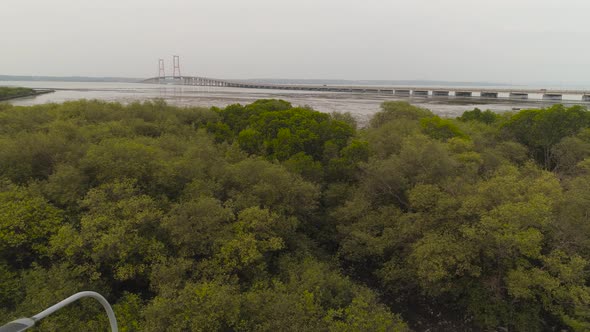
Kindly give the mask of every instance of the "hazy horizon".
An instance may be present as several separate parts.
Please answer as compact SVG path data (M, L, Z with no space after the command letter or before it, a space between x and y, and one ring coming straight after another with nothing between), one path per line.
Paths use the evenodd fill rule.
M547 0L530 0L482 2L459 0L432 3L424 0L411 2L376 0L362 2L326 0L272 1L268 0L199 2L184 0L159 1L151 0L107 0L89 3L71 0L11 0L0 14L0 27L5 32L0 75L119 77L148 77L157 75L157 58L165 58L167 74L172 72L172 54L180 55L182 74L235 79L287 79L431 81L464 82L488 82L510 84L590 85L590 45L584 42L590 32L586 17L590 9L590 3L580 0L551 1Z

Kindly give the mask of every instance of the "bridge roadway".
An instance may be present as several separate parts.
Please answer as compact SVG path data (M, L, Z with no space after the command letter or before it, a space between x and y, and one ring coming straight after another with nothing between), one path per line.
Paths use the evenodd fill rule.
M375 93L388 94L401 97L408 97L412 96L417 97L451 97L451 91L456 98L465 98L478 97L486 99L495 99L500 97L500 94L507 94L507 97L513 99L529 99L529 94L541 94L543 100L547 100L558 101L563 99L563 95L572 95L581 96L581 101L586 102L590 102L590 90L552 89L529 89L507 88L431 87L354 86L329 85L281 84L257 83L252 82L234 81L203 77L191 76L173 77L172 76L148 78L140 83L162 84L170 84L197 86L207 86L261 89L317 91L336 92L369 93Z

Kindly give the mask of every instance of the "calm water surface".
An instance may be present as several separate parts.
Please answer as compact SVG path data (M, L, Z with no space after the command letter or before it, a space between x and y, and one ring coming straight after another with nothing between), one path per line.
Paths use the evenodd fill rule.
M271 98L285 99L295 105L307 105L318 111L327 112L350 112L363 123L373 114L379 110L379 105L385 100L406 100L415 105L427 108L442 116L457 116L467 110L471 110L475 107L501 112L519 108L550 106L551 102L529 102L503 100L493 103L482 102L476 99L469 101L450 100L430 98L396 98L391 95L367 94L358 94L342 92L296 91L250 89L218 87L205 87L143 84L136 83L86 82L51 82L25 81L11 82L3 81L0 85L5 86L20 86L34 88L54 88L56 92L39 96L16 99L9 102L15 105L31 105L47 103L59 103L67 101L82 99L96 99L126 103L160 98L173 105L182 106L202 106L206 107L215 106L223 107L230 104L239 103L244 104L252 102L258 99ZM530 98L540 98L540 96L530 95ZM570 99L581 98L577 96ZM564 96L566 100L571 98Z

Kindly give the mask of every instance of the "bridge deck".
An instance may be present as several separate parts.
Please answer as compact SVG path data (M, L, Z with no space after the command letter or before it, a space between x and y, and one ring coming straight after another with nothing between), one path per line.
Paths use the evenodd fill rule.
M445 92L452 92L456 94L465 95L475 92L482 94L506 93L509 94L532 94L555 95L581 95L583 101L590 101L590 90L562 89L532 89L512 87L505 88L483 87L454 87L434 86L430 87L424 86L391 86L377 85L373 86L327 85L291 84L276 84L234 81L203 77L191 76L184 76L182 77L156 77L144 80L142 83L155 83L174 82L181 85L234 87L239 88L264 89L296 90L317 91L342 92L377 93L382 92L393 93L397 90L411 92L420 91L422 96L424 92L431 92L431 94Z

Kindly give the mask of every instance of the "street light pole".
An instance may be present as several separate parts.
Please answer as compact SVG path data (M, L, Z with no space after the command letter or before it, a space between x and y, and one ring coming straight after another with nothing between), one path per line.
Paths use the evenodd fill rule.
M90 297L99 301L107 313L109 319L110 327L112 332L118 332L118 328L115 314L107 300L101 295L92 291L83 291L85 292L80 292L73 295L35 315L30 318L24 318L18 319L0 327L0 332L17 332L24 331L34 326L36 322L44 318L70 304L84 297Z

